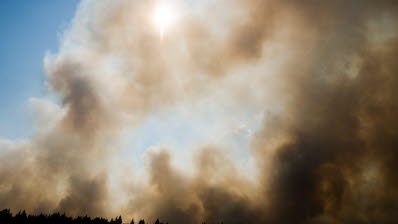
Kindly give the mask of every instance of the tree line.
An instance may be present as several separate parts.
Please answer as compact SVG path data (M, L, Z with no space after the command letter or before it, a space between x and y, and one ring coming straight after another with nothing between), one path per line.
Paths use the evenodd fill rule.
M87 216L82 216L72 217L68 216L64 213L54 213L50 215L43 214L33 215L29 214L28 216L24 209L24 211L20 211L14 215L10 212L10 209L5 209L0 211L0 224L149 224L151 223L146 223L144 219L140 220L136 223L133 218L130 222L123 223L122 216L115 217L109 220L101 217L92 218ZM160 222L158 218L154 224L168 224L167 222L165 223ZM211 223L214 224L223 224L223 222L219 223ZM201 223L206 224L206 222Z
M137 223L135 223L134 219L127 223L123 223L122 217L120 216L110 220L100 217L93 218L86 216L82 216L72 217L68 216L64 213L62 214L58 212L50 215L43 214L33 215L27 215L26 211L21 211L14 215L10 211L9 209L5 209L0 212L0 224L146 224L145 220L141 220ZM155 224L162 224L158 218L155 222Z

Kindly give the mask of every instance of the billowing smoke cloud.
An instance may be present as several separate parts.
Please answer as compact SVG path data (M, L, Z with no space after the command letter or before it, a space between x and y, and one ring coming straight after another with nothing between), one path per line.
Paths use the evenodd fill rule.
M170 223L198 223L202 221L232 223L395 223L398 219L398 178L397 171L398 127L398 63L398 3L392 0L369 1L263 0L233 1L169 1L178 9L179 17L162 40L150 20L157 1L101 0L81 2L70 28L64 33L59 52L46 56L45 67L51 89L59 95L60 105L38 99L31 100L37 119L37 132L30 141L0 141L0 207L37 212L64 211L71 215L114 216L121 213L126 217L166 220ZM143 158L144 171L121 159L123 136L132 128L136 128L155 111L172 110L178 107L195 108L204 102L211 102L228 108L224 110L211 110L213 119L221 123L237 112L253 110L263 115L258 130L249 136L249 149L242 147L238 151L247 153L254 160L255 173L247 173L232 149L208 140L192 149L193 158L183 158L188 161L173 160L174 152L166 147L148 149ZM182 170L180 163L190 163L192 167Z

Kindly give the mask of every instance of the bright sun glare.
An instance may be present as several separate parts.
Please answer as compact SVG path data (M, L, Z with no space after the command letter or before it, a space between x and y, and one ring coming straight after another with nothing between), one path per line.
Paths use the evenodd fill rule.
M165 31L173 22L175 19L175 14L171 8L170 6L164 5L158 5L158 7L156 9L154 16L154 22L156 26L159 30L159 32L161 39L163 39Z

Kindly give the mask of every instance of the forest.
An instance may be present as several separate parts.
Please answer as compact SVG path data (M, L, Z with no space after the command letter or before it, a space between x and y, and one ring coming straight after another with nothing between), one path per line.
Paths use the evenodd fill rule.
M54 213L50 215L44 214L33 215L29 214L29 215L24 211L20 211L14 215L11 213L9 209L5 209L0 211L0 224L152 224L142 219L137 222L133 219L129 222L124 222L121 216L116 217L109 220L105 218L99 217L92 218L87 216L82 216L72 217L68 216L64 213ZM153 224L168 224L168 222L164 223L157 219ZM201 224L223 224L223 222L219 223L208 223L204 222Z
M72 217L68 216L64 213L54 213L50 215L43 214L33 215L28 214L24 211L20 211L14 215L11 213L9 209L5 209L0 212L0 224L124 224L136 224L134 219L129 222L123 222L122 218L123 217L119 216L110 220L103 218L99 217L93 218L86 216L82 216ZM145 220L143 219L139 221L138 220L137 224L146 224ZM157 219L154 224L164 224Z

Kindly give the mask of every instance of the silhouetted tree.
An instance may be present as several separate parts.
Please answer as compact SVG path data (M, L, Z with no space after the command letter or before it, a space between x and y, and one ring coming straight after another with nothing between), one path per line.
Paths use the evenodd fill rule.
M61 214L59 212L48 215L43 214L33 215L27 215L25 211L19 211L14 217L8 208L0 211L0 224L122 224L122 218L123 217L119 216L109 221L107 219L99 217L93 218L87 216L69 217L65 213ZM138 224L145 224L145 220L143 219L138 222ZM164 224L157 219L154 224ZM134 220L133 218L129 224L135 224ZM206 224L205 222L201 224Z
M84 217L80 216L74 218L66 216L64 212L62 215L59 213L54 213L51 215L40 214L38 215L27 215L25 211L18 212L14 217L8 208L4 210L0 211L0 224L122 224L122 220L121 215L114 220L109 221L104 218L97 217L93 219L91 217L85 216Z
M12 217L13 219L11 212L10 214L10 210L9 209L5 209L1 211L0 214L0 223L11 223Z
M121 216L120 216L116 218L114 223L117 224L122 224L122 220Z

